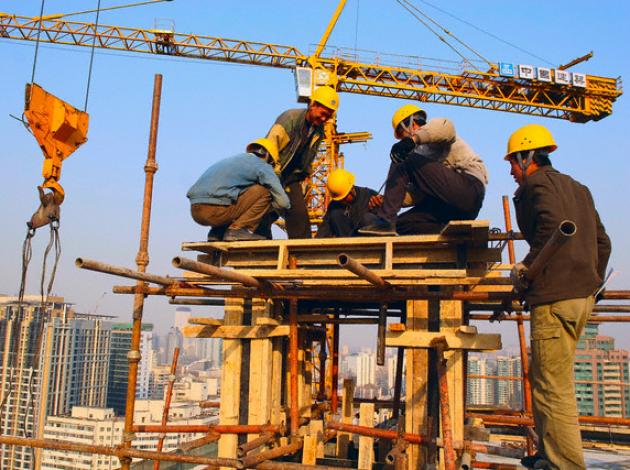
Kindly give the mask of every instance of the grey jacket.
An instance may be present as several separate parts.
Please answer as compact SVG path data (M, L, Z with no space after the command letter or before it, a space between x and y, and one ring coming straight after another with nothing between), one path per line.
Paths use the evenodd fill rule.
M488 172L482 160L467 143L456 134L454 126L451 121L445 118L435 118L430 120L423 126L414 132L414 139L417 144L414 152L432 160L443 162L445 166L453 169L458 172L468 174L475 177L485 185L488 185Z

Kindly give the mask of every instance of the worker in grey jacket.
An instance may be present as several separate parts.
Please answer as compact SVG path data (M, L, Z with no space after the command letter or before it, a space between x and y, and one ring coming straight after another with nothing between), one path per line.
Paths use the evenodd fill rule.
M249 144L246 149L248 153L239 154L220 161L209 167L187 193L191 206L191 215L196 222L202 225L213 227L208 234L208 241L230 241L259 240L267 238L254 233L264 215L272 208L283 211L290 207L290 202L274 170L279 162L277 146L270 139L262 138Z
M468 220L476 218L480 210L488 181L487 170L482 160L464 140L457 136L452 122L444 118L436 118L426 121L426 112L415 105L407 104L395 112L392 121L395 137L400 140L392 148L390 156L392 161L386 183L383 203L372 222L360 229L359 233L371 235L386 235L432 233L439 232L450 220ZM412 195L411 209L397 217L407 195Z

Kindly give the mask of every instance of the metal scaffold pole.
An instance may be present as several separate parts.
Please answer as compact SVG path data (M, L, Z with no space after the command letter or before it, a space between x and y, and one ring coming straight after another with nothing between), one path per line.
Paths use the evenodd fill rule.
M137 270L144 273L149 262L148 249L151 210L154 175L158 168L155 156L156 152L162 84L162 75L156 74L154 78L154 83L152 109L147 160L144 167L145 173L145 181L139 249L136 258ZM123 440L123 447L127 449L131 448L134 436L133 427L138 368L141 357L140 346L144 298L143 293L135 293L134 298L131 346L128 356L129 367L128 376L128 382ZM125 456L120 458L121 464L121 470L130 470L131 457ZM142 288L146 285L144 281L138 281L137 286Z

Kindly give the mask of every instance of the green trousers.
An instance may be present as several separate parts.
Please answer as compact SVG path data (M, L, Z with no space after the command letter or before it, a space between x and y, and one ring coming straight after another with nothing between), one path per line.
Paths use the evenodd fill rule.
M574 381L574 362L576 345L593 308L595 298L591 297L572 299L534 306L531 313L531 346L532 360L529 374L532 392L535 428L539 438L539 453L549 461L552 469L566 470L575 469L586 469L583 456L581 436L578 420Z

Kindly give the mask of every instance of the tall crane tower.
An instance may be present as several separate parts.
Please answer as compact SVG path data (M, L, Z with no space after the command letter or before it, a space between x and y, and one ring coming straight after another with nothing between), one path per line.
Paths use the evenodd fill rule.
M562 66L555 69L507 68L500 64L491 64L488 71L467 69L460 74L420 68L391 66L352 60L340 54L324 55L325 45L347 0L341 0L314 53L309 55L292 46L180 33L174 31L102 25L65 20L63 15L52 15L35 18L0 12L0 38L99 48L111 50L163 55L289 69L295 72L299 98L306 101L314 88L325 85L332 86L341 92L414 100L561 119L582 123L600 120L611 114L614 101L622 94L620 79L566 72ZM317 159L314 176L305 191L311 219L315 223L321 220L326 204L325 180L329 170L341 164L339 144L368 140L369 133L336 134L335 126L331 125L322 151Z

